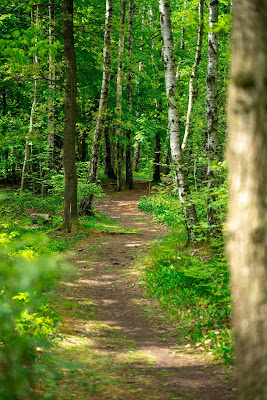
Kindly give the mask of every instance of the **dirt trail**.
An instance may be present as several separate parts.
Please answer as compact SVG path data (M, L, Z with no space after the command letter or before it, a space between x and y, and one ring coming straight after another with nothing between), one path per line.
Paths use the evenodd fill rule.
M105 357L107 370L116 382L102 387L101 392L92 393L85 399L114 399L119 400L138 399L147 400L151 399L227 400L234 399L234 392L230 378L225 380L223 368L204 355L179 346L171 339L166 326L153 323L144 310L151 301L146 299L140 285L138 269L134 266L136 257L140 258L150 242L166 234L166 229L151 222L150 218L136 209L139 196L148 194L148 184L139 183L136 190L116 193L110 191L110 186L103 188L109 192L97 207L105 214L114 219L125 228L138 230L138 233L100 233L80 242L71 261L78 266L81 275L78 281L70 286L72 296L80 305L76 317L72 321L68 331L90 340L92 350L100 357ZM81 395L75 398L83 399Z

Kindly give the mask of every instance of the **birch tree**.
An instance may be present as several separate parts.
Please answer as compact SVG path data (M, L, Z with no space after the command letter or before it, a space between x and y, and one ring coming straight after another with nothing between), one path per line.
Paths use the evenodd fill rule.
M33 80L34 78L33 91L33 99L31 107L30 117L29 128L25 142L25 148L23 165L21 179L21 183L20 192L22 193L26 188L28 169L29 171L29 161L31 153L31 138L33 134L35 119L36 113L36 109L38 97L38 84L37 80L38 76L37 77L38 71L38 57L36 52L33 58L33 69L34 75ZM31 13L31 18L32 24L35 24L38 28L39 20L39 11L40 13L39 5L36 6L36 10L34 13L34 6L32 6ZM35 40L35 47L38 39L36 35Z
M184 151L187 145L190 132L190 122L193 109L194 102L195 96L195 82L197 75L198 68L201 58L201 53L203 37L203 33L204 25L203 16L204 0L199 0L199 17L198 34L196 50L195 58L189 82L189 96L188 107L185 125L185 132L182 145L182 150Z
M183 211L188 235L188 239L190 242L194 242L194 227L197 225L198 221L194 204L189 202L190 192L188 178L188 172L181 147L180 125L177 101L176 97L177 89L175 69L175 64L173 40L171 22L171 17L170 0L160 0L159 4L160 20L163 44L162 45L162 51L164 62L165 75L166 97L167 95L169 129L171 153L175 168L177 185L178 188L180 201L183 207Z
M218 11L219 7L218 0L210 0L209 9L209 26L210 30L208 34L208 58L207 77L206 100L206 114L208 130L207 149L209 162L208 160L207 174L208 186L211 189L217 187L217 182L214 170L214 165L216 162L218 155L218 122L217 99L218 64L218 33L214 31L215 24L218 22ZM218 221L216 217L216 211L213 204L216 196L210 196L208 200L207 211L207 216L210 227L212 233L216 236L220 233L220 229L218 225Z
M262 0L235 0L233 7L233 39L231 81L229 97L228 123L229 127L228 154L230 181L230 206L228 220L228 251L231 273L233 300L233 316L235 336L236 359L238 382L238 400L267 400L267 215L266 211L267 191L267 91L267 3Z
M124 182L123 173L123 156L122 133L121 119L122 113L122 96L123 64L123 55L124 49L125 31L126 9L126 0L121 0L120 28L118 47L118 56L117 79L116 102L116 116L117 120L116 125L116 130L117 144L116 148L117 164L117 190L120 191L122 190Z
M76 129L77 90L77 82L76 61L74 44L73 23L73 0L63 0L63 35L64 53L66 68L65 101L64 130L64 141L63 148L64 152L63 161L65 185L64 198L64 221L60 229L67 229L68 232L77 228L78 224L77 190L77 180L75 159L76 159L75 147Z
M103 59L103 72L101 92L100 94L99 109L92 145L90 159L87 183L90 184L97 182L97 178L99 155L101 144L106 118L108 103L108 99L111 75L111 39L112 33L113 11L113 0L106 0L105 30L104 38ZM93 194L90 194L84 197L80 205L81 211L83 214L92 215L92 210Z

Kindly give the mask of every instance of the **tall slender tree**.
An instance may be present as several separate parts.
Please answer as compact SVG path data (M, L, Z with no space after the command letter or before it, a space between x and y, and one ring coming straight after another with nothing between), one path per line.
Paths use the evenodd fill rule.
M64 142L63 147L64 153L63 160L65 184L64 199L64 222L60 229L74 230L78 225L77 189L77 179L75 159L76 159L75 147L76 127L77 92L77 81L76 62L74 42L73 23L73 0L63 0L63 31L64 53L66 68L65 108L64 125Z
M235 0L233 8L233 39L231 81L229 97L229 126L228 155L230 179L230 206L228 220L228 252L231 271L236 357L238 381L238 400L267 400L267 211L267 94L267 3L263 0Z
M215 25L218 21L218 15L219 5L218 0L210 0L209 7L209 26L210 30L208 34L208 58L207 77L206 100L206 114L208 130L207 148L208 156L207 178L208 186L211 190L217 187L217 181L214 166L216 163L218 156L218 113L217 109L218 107L217 100L218 92L217 88L218 74L218 33L214 29ZM209 223L211 232L215 236L219 235L221 232L216 214L216 209L214 206L215 196L211 195L208 199L207 212L208 223Z
M106 118L111 74L111 38L112 34L113 12L113 0L106 0L105 30L104 38L103 59L103 70L102 85L101 89L98 114L91 151L89 169L87 183L90 184L97 182L97 178L99 155ZM80 207L83 214L92 215L92 210L93 194L89 194L82 199Z
M38 56L36 52L33 57L34 82L33 87L33 99L31 107L30 119L29 128L25 142L25 148L23 165L21 179L21 185L20 190L21 194L26 188L27 178L29 168L29 164L31 149L31 144L30 144L34 129L34 125L36 116L36 110L38 95L38 81L37 83L38 75ZM40 12L39 5L35 6L32 6L31 11L31 20L32 24L35 24L37 29L39 24ZM37 34L35 37L35 48L38 40Z
M129 18L128 25L127 48L128 61L127 78L126 76L127 84L127 104L128 112L131 113L132 111L132 94L133 90L132 85L132 63L133 41L133 27L135 7L134 0L129 0ZM130 127L126 132L126 137L127 141L126 148L126 186L130 189L134 189L133 175L132 166L132 131Z
M175 69L175 64L174 49L171 22L171 17L170 0L160 0L159 2L160 20L163 44L162 47L162 51L164 62L166 94L167 98L170 141L171 153L175 168L177 185L178 188L180 201L183 207L183 210L188 236L189 243L194 241L194 228L198 222L195 205L189 202L190 190L188 180L188 172L181 147L181 138L179 116L176 95L177 91L177 87Z
M195 82L197 75L198 68L201 58L201 54L203 37L204 23L203 18L204 0L199 0L199 15L198 34L196 50L194 63L191 74L189 82L189 94L188 107L185 125L185 132L182 145L182 150L184 151L187 145L190 132L190 122L193 109L194 102L195 96Z
M124 48L125 32L126 10L126 0L121 0L120 28L118 47L118 56L117 79L116 107L116 118L117 116L116 125L116 132L117 144L116 148L117 164L117 190L120 191L122 190L124 184L123 169L123 154L122 131L121 119L122 115L122 101L123 79L123 56Z
M155 133L155 144L154 151L153 172L153 182L157 183L161 182L161 137L159 129L157 129ZM151 32L153 32L154 22L154 14L153 9L150 5L149 11L150 19L150 26ZM159 118L162 111L162 104L161 100L156 99L156 107L158 116ZM152 60L155 61L153 52L154 52L156 48L155 39L152 35ZM153 62L153 66L155 69L155 76L157 76L159 71L158 65Z

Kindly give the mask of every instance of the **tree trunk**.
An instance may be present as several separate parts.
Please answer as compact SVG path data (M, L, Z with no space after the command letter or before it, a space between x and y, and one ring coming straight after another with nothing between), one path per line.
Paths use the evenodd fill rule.
M103 61L103 74L99 105L99 111L97 119L91 151L89 169L87 183L89 184L97 182L97 178L99 155L101 144L106 118L108 103L108 99L111 75L111 38L112 32L113 10L113 0L106 0L106 7L105 30L104 38ZM92 215L92 210L93 194L84 197L80 204L81 214Z
M104 132L105 140L105 172L107 175L109 179L116 179L116 175L114 171L114 168L112 162L112 143L110 139L109 130L105 130Z
M160 133L158 132L156 132L155 137L155 145L154 154L153 173L153 182L157 183L161 182L161 140Z
M180 201L183 207L183 209L189 242L194 242L194 227L196 226L198 221L194 204L186 204L189 200L190 192L188 180L188 171L185 163L181 146L180 127L178 109L176 97L177 89L175 70L175 65L173 39L172 35L171 20L170 0L160 0L159 5L161 29L163 42L162 50L164 61L166 93L168 106L168 112L169 128L171 152L173 161L175 166L177 184L178 188Z
M123 58L122 60L124 49L125 28L126 12L126 0L121 0L120 30L118 48L118 56L117 79L117 84L116 107L116 114L117 118L116 125L116 133L117 143L116 147L117 163L117 190L120 191L123 189L124 182L123 171L123 154L122 131L121 123L122 111L122 89L123 67Z
M139 170L140 162L141 148L141 144L140 142L136 140L135 143L134 147L134 151L133 170L136 172L140 171ZM141 96L141 91L139 86L140 82L140 76L138 75L136 79L136 86L138 87L137 104L137 110L140 108L139 105L140 102L139 99ZM145 6L143 6L142 10L141 29L143 30L145 26L146 10ZM143 70L143 66L142 61L139 61L138 69L140 74ZM144 38L142 34L141 39L141 49L143 48L144 42ZM139 111L136 111L136 115L137 117L141 116Z
M138 141L135 145L134 151L134 155L133 168L135 172L138 172L139 171L140 157L141 149L141 145Z
M199 0L199 21L198 34L196 51L194 64L190 78L189 85L189 97L187 114L185 126L185 132L182 145L182 150L185 151L187 144L190 132L190 121L193 109L193 106L195 98L195 82L197 75L198 68L201 58L201 54L203 34L204 24L203 20L203 16L204 0Z
M129 63L128 67L126 81L127 79L127 105L129 113L133 112L132 111L132 58L133 36L133 26L135 7L133 0L129 0L129 12L128 35L127 41L128 45L128 63ZM126 146L126 186L130 189L134 189L133 175L132 166L132 133L130 128L126 132L126 138L127 142Z
M238 381L238 400L267 400L267 211L267 183L267 68L267 3L262 0L235 0L233 8L233 40L231 81L229 97L229 128L228 155L230 179L230 207L228 221L228 252L231 271L231 282L233 297L233 303L236 358Z
M161 182L161 139L160 132L156 130L155 137L154 157L153 168L153 179L152 177L153 182L157 183ZM154 15L152 7L150 5L150 27L151 31L153 31L154 19ZM162 111L162 103L156 99L156 102L157 114L159 118ZM155 50L156 46L154 37L153 39L152 37L152 50ZM157 76L159 71L158 65L156 63L155 68L155 76ZM152 57L154 60L153 51L152 53ZM157 84L156 81L155 84Z
M36 53L33 58L34 79L33 94L33 100L31 108L30 121L29 129L28 133L26 137L25 146L25 150L24 159L21 178L21 182L20 193L21 193L26 189L27 181L27 177L29 169L29 161L31 152L30 149L30 142L33 132L34 127L34 123L38 94L37 76L38 62L38 58ZM36 6L36 13L34 17L34 10L32 5L31 16L31 20L33 24L35 16L35 21L36 27L39 23L39 6ZM36 35L35 42L38 40Z
M181 29L181 35L180 48L183 52L185 49L185 39L184 41L185 35L185 29L183 26ZM178 60L176 72L176 78L177 80L180 79L180 72L182 60L182 56L180 56ZM186 0L184 2L184 9L186 9Z
M48 119L47 123L48 135L47 139L48 157L51 165L53 162L54 142L55 138L54 131L54 105L55 83L55 56L50 51L49 58L49 85L48 108ZM49 6L49 41L50 47L54 43L55 28L55 4L54 0L51 0Z
M210 31L208 35L208 61L207 78L206 101L206 114L208 130L207 150L208 154L208 165L207 172L208 188L212 190L218 186L214 169L214 164L216 164L218 155L218 125L217 102L217 91L218 69L218 33L214 31L214 24L218 22L218 0L210 0L209 11L209 23ZM207 217L211 233L215 236L221 235L221 230L216 215L217 210L214 204L216 197L211 194L208 199L207 210Z
M163 157L162 171L162 174L167 175L171 172L171 157L169 145L169 135L168 133L165 144L165 149Z
M64 220L63 227L67 229L69 233L76 226L78 222L77 191L77 180L75 159L76 159L75 149L76 127L77 90L76 60L75 55L73 28L73 0L63 0L63 34L64 52L66 67L66 78L65 101L64 135L64 141L63 148L64 152L63 161L65 182L64 203Z

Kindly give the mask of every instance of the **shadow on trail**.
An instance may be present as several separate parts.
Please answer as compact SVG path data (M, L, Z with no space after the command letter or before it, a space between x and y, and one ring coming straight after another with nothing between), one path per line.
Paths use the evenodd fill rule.
M67 293L66 300L69 304L64 329L68 336L64 350L71 353L67 357L82 357L85 368L94 368L97 374L103 375L98 383L102 394L90 395L90 399L144 400L155 399L172 400L176 399L209 400L229 400L234 398L230 383L223 380L221 367L209 361L201 355L189 351L179 346L170 339L164 326L153 325L144 310L148 302L140 285L138 269L134 266L135 259L142 260L146 244L165 234L167 230L152 223L147 216L139 212L137 206L138 197L148 193L147 183L141 185L141 190L110 194L99 204L100 211L115 219L126 228L137 229L139 233L123 234L108 233L97 235L89 240L78 244L79 248L70 260L79 268L80 280L67 283Z

